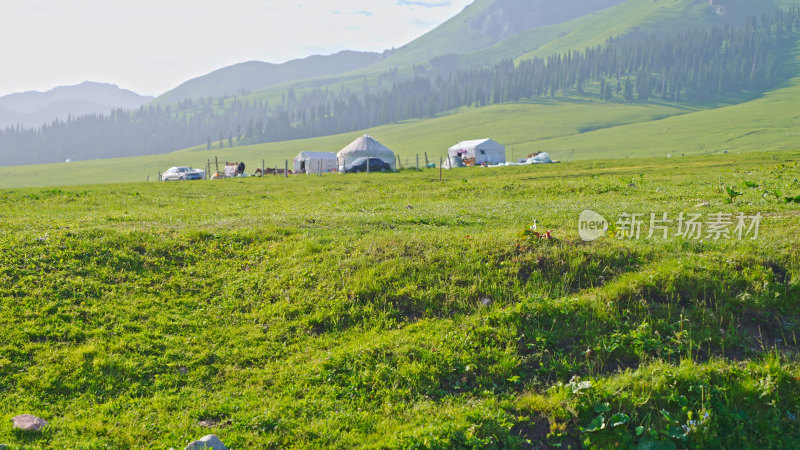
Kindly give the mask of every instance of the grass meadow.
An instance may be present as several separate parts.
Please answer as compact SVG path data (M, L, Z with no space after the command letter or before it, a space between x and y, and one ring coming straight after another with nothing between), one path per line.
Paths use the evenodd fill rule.
M171 183L141 183L2 189L0 201L0 444L16 447L176 448L212 432L233 448L523 448L527 447L790 448L800 447L800 247L800 151L785 151L646 159L604 160L499 169L473 168L439 171L255 178ZM674 236L681 213L709 220L715 213L761 217L759 232L722 238ZM578 216L589 208L610 220L610 234L591 243L579 239ZM51 422L40 435L12 431L9 418L27 412ZM625 239L624 213L646 215L640 239ZM650 213L673 220L669 236L648 236ZM538 239L530 227L535 224L554 239Z
M507 159L514 160L537 151L548 151L555 160L589 160L701 155L800 149L800 118L796 106L800 100L800 77L793 77L774 90L757 97L742 95L736 98L720 99L716 103L691 106L655 102L630 104L586 98L561 98L461 109L433 119L407 121L340 135L246 146L229 147L226 140L219 149L219 142L214 142L210 150L204 145L164 154L135 157L25 166L0 166L0 189L39 186L61 186L129 182L155 181L159 173L172 166L188 165L204 169L207 161L244 161L251 173L264 161L267 167L279 167L302 151L322 151L337 152L363 133L370 134L397 153L404 167L415 166L418 154L423 165L426 152L430 161L438 163L449 147L463 140L489 137L507 146Z
M255 145L228 147L227 139L221 149L217 140L209 151L204 145L171 153L147 156L24 166L0 166L0 188L131 182L156 180L159 172L176 165L190 165L204 169L207 161L216 158L224 165L224 161L244 161L250 174L264 161L267 167L277 166L282 169L286 159L290 162L301 151L337 152L361 135L368 133L396 152L404 165L415 164L417 154L423 166L425 153L438 165L440 157L446 157L448 148L462 140L491 137L507 146L507 158L518 158L547 148L535 144L540 139L547 140L599 129L661 118L696 111L696 108L657 104L627 105L579 100L546 100L539 102L499 105L482 108L464 108L453 114L429 120L414 120L333 136ZM568 158L569 151L553 153L553 158ZM619 149L603 157L625 157ZM577 150L576 157L585 159L589 156Z

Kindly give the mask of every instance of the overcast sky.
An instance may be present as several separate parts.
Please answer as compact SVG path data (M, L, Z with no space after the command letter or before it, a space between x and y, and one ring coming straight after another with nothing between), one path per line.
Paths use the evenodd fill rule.
M31 90L47 90L56 86L77 84L84 81L110 82L145 95L158 95L187 80L234 63L256 60L278 63L315 54L328 54L347 49L370 51L378 51L401 46L460 12L472 0L298 0L294 1L276 0L6 0L0 15L0 95Z

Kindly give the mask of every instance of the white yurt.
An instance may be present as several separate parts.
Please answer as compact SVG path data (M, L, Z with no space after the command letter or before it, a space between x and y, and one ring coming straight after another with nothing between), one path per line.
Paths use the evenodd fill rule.
M339 163L340 170L346 165L361 157L376 157L390 164L393 170L395 167L395 155L393 151L367 134L356 139L350 144L338 152L337 156Z
M451 147L448 151L448 159L453 160L453 167L457 166L454 160L459 159L467 165L480 165L485 164L494 165L506 162L505 150L504 146L491 139L481 139L477 140L463 141Z
M302 151L293 160L293 171L300 173L325 173L338 168L337 161L337 155L332 152L318 152Z

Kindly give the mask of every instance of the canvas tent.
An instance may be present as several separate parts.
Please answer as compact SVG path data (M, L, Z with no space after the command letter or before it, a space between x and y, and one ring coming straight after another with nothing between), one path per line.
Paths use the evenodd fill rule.
M337 157L335 153L329 152L313 152L305 151L299 153L293 160L294 171L300 173L307 173L328 172L337 169Z
M460 161L468 165L479 165L486 164L493 165L506 163L505 150L504 146L491 139L479 139L481 140L462 141L452 147L448 151L448 161L445 161L446 166L457 167Z
M395 156L394 152L370 136L365 135L358 138L343 149L336 155L339 161L340 169L346 165L361 157L376 157L390 164L393 170L395 167Z

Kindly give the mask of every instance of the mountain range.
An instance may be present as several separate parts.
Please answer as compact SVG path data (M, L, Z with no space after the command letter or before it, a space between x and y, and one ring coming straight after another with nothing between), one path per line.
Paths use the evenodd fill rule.
M448 76L490 70L494 78L511 63L516 66L575 52L664 38L667 39L687 30L708 29L713 26L741 26L754 18L770 17L778 11L800 7L800 0L477 0L447 22L400 48L381 53L343 52L332 55L309 57L280 64L251 61L226 67L185 82L149 103L151 106L175 105L171 112L179 114L178 123L189 123L189 129L171 131L156 110L130 123L154 125L139 143L134 137L143 132L121 129L93 139L92 146L83 142L102 124L83 124L82 131L59 130L58 145L27 153L24 158L5 158L20 164L162 153L201 144L203 150L356 131L404 120L397 117L422 119L433 116L452 116L455 122L465 112L458 108L465 105L471 109L515 100L519 95L454 92L456 99L466 94L478 101L458 103L454 107L424 106L416 99L401 114L379 109L388 105L351 109L352 117L340 116L345 122L321 129L320 118L331 122L330 114L349 105L352 99L380 101L382 94L392 90L392 86L408 89L408 82L429 80L431 85L447 83ZM662 102L666 97L666 71L653 74L653 79L635 73L611 79L596 76L585 87L589 90L588 99L620 102L620 110L634 108L631 102L648 102L647 93L633 94L646 88ZM75 116L92 111L79 105L97 102L95 97L46 102L39 97L57 92L17 94L0 98L0 124L6 114L33 115L44 108ZM748 64L781 68L783 80L794 76L791 53L776 53L771 61L757 59ZM766 83L756 84L760 92L725 91L724 104L736 103L765 93ZM582 97L585 83L565 80L570 87L542 87L553 96L556 89L568 98L570 89ZM581 134L613 125L613 117L575 125ZM6 149L0 139L0 153L14 152L29 137L12 135ZM692 102L685 87L678 87L669 102ZM140 97L128 106L115 104L115 108L136 107L151 100ZM710 109L710 96L690 108ZM505 118L513 123L535 120L531 116ZM308 122L306 134L294 125ZM474 89L481 76L470 75ZM400 100L412 98L399 92L393 95ZM683 114L685 109L670 109L670 114ZM652 84L663 78L660 89ZM112 142L127 142L130 148ZM117 119L111 121L118 128L121 122Z
M339 74L368 66L380 60L383 55L379 53L348 51L344 51L331 55L317 55L278 64L256 61L245 62L226 67L197 78L187 81L158 97L159 103L173 103L188 99L192 99L240 94L269 88L278 84L313 77Z
M0 128L16 125L35 128L51 122L57 119L63 121L67 120L70 116L75 117L88 114L106 114L115 109L135 109L152 101L153 97L143 96L129 90L122 89L115 85L95 82L85 82L77 85L57 87L45 92L33 91L12 94L0 97Z
M540 50L547 52L575 46L574 36L581 27L596 26L597 21L607 23L608 35L596 28L591 34L597 42L621 34L684 26L732 22L756 14L772 12L781 4L792 4L793 0L767 0L756 2L741 0L674 0L669 2L651 1L649 6L633 0L476 0L460 13L431 31L396 50L388 50L382 53L345 51L330 55L315 55L278 64L259 61L249 61L227 66L187 81L157 97L157 104L172 104L188 99L244 95L272 88L284 89L288 85L329 85L392 69L404 69L417 64L450 64L454 67L478 67L497 62L502 58L520 58ZM86 82L76 86L59 87L47 92L25 92L0 97L0 128L18 124L28 127L38 127L55 119L64 120L70 115L104 114L115 108L134 109L155 99L121 89L111 84Z

